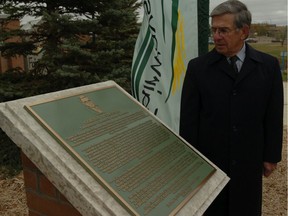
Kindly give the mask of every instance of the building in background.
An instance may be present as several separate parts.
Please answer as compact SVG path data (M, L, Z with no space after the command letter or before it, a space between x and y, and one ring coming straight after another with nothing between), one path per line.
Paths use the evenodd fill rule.
M21 71L21 70L24 71L25 67L25 61L23 56L16 55L15 57L3 57L0 51L0 73L3 73L10 69L17 68ZM2 15L0 13L0 29L7 29L11 30L20 29L20 21L18 20L12 20L8 22L7 23L7 19L8 15ZM21 42L21 38L16 36L6 40L5 42ZM3 43L4 42L0 41L0 47L2 42Z

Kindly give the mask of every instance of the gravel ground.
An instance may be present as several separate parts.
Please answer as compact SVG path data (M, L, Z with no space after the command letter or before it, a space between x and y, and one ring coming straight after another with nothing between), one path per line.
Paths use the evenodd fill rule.
M26 197L24 184L24 180L22 172L20 174L10 179L1 179L0 177L0 215L3 216L26 216L28 215L28 211L26 203Z
M262 215L265 216L286 216L288 215L287 208L287 125L284 130L283 143L282 160L278 165L276 170L267 178L263 178L263 206Z

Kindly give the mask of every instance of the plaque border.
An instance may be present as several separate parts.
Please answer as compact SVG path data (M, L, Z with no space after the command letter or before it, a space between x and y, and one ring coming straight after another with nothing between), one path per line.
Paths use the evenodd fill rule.
M86 170L93 178L95 180L108 191L109 194L117 200L119 204L131 214L133 215L140 216L140 215L123 197L106 182L87 162L64 140L61 137L57 132L46 123L44 119L35 112L32 108L33 106L51 102L84 94L90 93L101 90L112 88L116 88L126 95L126 96L147 113L155 120L159 122L171 133L179 139L195 153L199 157L209 164L214 169L202 180L203 181L183 199L170 213L169 216L173 216L177 214L189 201L203 186L208 180L217 170L214 166L201 155L197 151L196 153L187 142L168 127L158 118L151 113L139 102L120 87L116 84L112 84L114 85L100 87L96 89L84 91L80 93L73 93L69 95L64 96L60 96L53 98L42 100L24 105L24 109L43 127L44 127L51 136L55 138L56 142L62 146L70 155L74 159L81 164L82 168Z

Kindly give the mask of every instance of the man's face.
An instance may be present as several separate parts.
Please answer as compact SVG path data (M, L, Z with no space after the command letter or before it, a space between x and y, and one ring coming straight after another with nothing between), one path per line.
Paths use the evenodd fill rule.
M225 15L221 15L212 17L212 30L215 47L216 51L228 57L232 56L238 53L243 46L246 36L249 31L248 25L238 30L234 24L234 15L230 14L223 14Z

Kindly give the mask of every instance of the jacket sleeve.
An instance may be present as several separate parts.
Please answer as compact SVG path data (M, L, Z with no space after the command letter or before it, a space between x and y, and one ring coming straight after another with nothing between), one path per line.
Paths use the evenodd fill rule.
M194 147L197 147L198 137L199 112L200 108L200 99L199 90L197 87L196 71L194 71L198 69L195 67L193 67L193 60L189 62L184 81L183 86L181 99L180 116L180 136L181 136Z
M277 59L274 59L273 65L274 71L272 71L272 80L271 78L272 84L271 91L266 112L264 123L265 140L264 141L264 161L267 162L278 163L281 159L282 146L283 126L283 97L284 99L283 92L283 85L280 67Z

